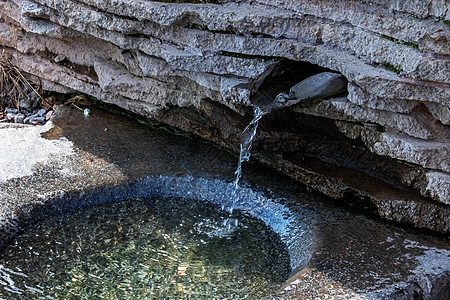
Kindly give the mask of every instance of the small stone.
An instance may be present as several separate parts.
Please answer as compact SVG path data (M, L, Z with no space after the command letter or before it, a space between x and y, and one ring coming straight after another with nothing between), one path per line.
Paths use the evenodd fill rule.
M39 99L35 99L33 103L32 108L36 108L40 107L40 100Z
M32 114L33 113L29 110L22 110L21 112L26 116L28 116Z
M18 109L12 108L6 108L4 112L7 114L8 113L16 114L18 113Z
M20 106L21 110L23 109L27 109L31 107L33 103L33 99L32 96L29 95L25 98L21 99L19 103L19 108Z
M17 123L24 123L25 115L21 113L20 113L16 115L14 119L14 122Z
M6 116L7 120L10 121L14 120L14 119L16 115L15 113L7 113Z
M39 117L43 117L45 115L46 111L45 109L41 109L36 113Z
M34 125L41 125L45 124L46 121L44 117L36 117L32 118L29 122Z
M24 123L26 124L30 124L32 119L38 117L36 114L32 114L34 115L30 115L24 119Z
M47 121L50 120L51 116L52 118L53 112L51 109L45 116L45 118Z
M57 55L54 59L54 62L57 63L64 62L62 61L66 60L67 57L65 55L61 54Z

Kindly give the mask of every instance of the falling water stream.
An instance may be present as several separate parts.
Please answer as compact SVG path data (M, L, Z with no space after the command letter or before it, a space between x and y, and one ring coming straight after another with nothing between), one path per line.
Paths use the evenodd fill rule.
M237 170L235 172L236 177L234 183L235 193L239 186L239 182L242 175L242 163L248 161L250 157L251 153L250 151L254 137L255 137L259 122L259 120L268 112L256 106L254 108L254 118L244 130L241 137L240 149L240 153Z
M231 230L233 225L236 226L238 225L238 219L232 219L231 217L239 199L237 192L239 188L239 182L242 175L242 163L246 162L250 159L252 143L256 134L259 122L262 117L268 113L268 111L254 105L254 117L252 120L243 131L241 136L240 147L240 153L237 168L235 172L236 177L233 183L234 188L231 196L233 200L231 206L226 208L230 215L230 218L226 220L225 224L228 229Z

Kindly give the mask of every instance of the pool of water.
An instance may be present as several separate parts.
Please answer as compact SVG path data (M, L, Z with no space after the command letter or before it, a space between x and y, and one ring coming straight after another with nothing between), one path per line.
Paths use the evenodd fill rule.
M279 236L259 219L238 211L232 216L239 219L238 226L229 229L222 227L229 215L216 204L176 197L139 198L120 202L102 204L67 214L49 218L36 224L15 239L3 252L0 259L0 299L252 299L264 297L276 291L288 277L291 271L289 255Z

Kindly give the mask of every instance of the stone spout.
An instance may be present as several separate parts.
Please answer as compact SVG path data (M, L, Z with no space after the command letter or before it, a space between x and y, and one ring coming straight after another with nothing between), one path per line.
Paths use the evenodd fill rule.
M289 94L281 93L276 96L273 102L273 108L285 107L294 105L298 103L311 100L328 98L345 92L347 88L347 80L343 75L329 72L324 72L309 77L303 80L291 88Z

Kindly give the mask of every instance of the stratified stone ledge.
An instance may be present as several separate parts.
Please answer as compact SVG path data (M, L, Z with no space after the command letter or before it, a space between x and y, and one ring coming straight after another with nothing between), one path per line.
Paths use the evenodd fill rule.
M267 144L259 143L260 150L268 148L274 151L303 151L301 138L309 133L297 130L300 122L307 119L317 141L343 133L353 140L355 148L364 147L376 154L380 161L386 157L401 164L409 164L408 170L418 170L418 175L389 175L386 166L375 177L404 186L427 199L419 205L429 212L436 205L449 205L448 180L450 169L450 101L449 4L443 1L427 1L417 0L394 4L388 0L362 1L339 0L332 5L326 0L283 0L225 1L221 4L168 3L145 0L68 0L7 0L0 2L0 43L13 60L37 82L41 81L45 89L61 92L82 92L149 118L155 118L233 149L237 148L240 132L257 97L271 99L279 92L286 92L297 83L295 78L326 71L343 74L348 82L347 92L332 99L320 99L272 113L274 123L285 124L282 132L261 131ZM359 195L370 195L364 187L336 184L336 192L330 193L332 182L343 182L340 177L329 176L329 195L344 197L349 190ZM319 147L317 155L324 161L336 159L330 151ZM425 227L420 220L415 220L405 211L407 222ZM296 113L287 126L283 114ZM335 121L340 132L334 131L336 126L322 127L330 120ZM301 181L306 183L316 175L309 172ZM373 165L384 164L371 157ZM288 163L279 168L288 173ZM381 214L392 219L387 210ZM390 200L377 196L384 203Z

